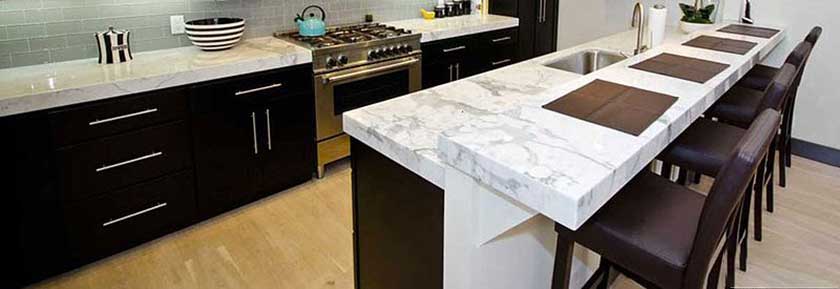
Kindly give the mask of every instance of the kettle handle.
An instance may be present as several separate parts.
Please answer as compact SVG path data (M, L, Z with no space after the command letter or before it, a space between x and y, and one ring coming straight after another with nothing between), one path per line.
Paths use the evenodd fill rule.
M321 20L324 21L325 21L326 15L325 10L321 7L317 5L312 5L308 6L302 10L301 15L306 15L306 11L311 8L317 8L321 13Z

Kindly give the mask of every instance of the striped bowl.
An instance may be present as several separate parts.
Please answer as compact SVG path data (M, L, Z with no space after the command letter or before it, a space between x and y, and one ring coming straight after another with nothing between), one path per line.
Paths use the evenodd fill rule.
M205 19L189 21L185 23L185 30L188 37L194 45L205 51L216 51L228 49L236 45L241 39L244 33L245 27L245 20L238 18L213 18L209 19Z

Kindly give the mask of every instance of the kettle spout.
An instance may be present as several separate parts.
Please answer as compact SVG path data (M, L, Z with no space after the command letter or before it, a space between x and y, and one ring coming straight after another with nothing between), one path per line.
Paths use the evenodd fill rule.
M303 16L302 18L301 14L296 14L296 16L293 20L295 23L300 24L304 21Z

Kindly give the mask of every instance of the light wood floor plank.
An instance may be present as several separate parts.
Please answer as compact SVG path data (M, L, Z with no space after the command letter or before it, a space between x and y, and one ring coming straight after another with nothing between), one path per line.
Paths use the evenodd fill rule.
M352 218L349 162L343 162L331 168L324 179L314 180L271 197L112 257L32 286L32 289L67 289L71 288L148 289L172 288L183 289L268 288L287 289L353 289ZM749 272L738 271L737 286L804 287L837 287L840 280L840 169L794 156L794 167L788 170L788 188L777 188L775 213L764 213L764 242L750 242ZM637 284L622 277L613 287L619 289L640 288ZM707 189L711 181L705 178L699 189Z

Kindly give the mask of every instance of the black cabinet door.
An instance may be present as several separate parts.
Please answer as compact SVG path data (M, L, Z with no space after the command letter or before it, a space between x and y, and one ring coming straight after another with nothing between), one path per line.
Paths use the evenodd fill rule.
M265 151L260 152L261 172L259 192L263 195L269 195L304 182L312 178L316 165L314 107L314 97L310 92L284 96L270 100L259 112Z
M209 217L236 207L252 199L256 189L260 166L258 159L259 141L257 137L258 107L248 103L241 102L216 86L212 85L196 89L193 96L193 125L195 162L197 186L197 199L200 216Z
M424 63L422 71L423 90L455 80L455 62L447 61L435 61L437 62Z
M557 35L558 0L542 0L537 0L538 8L541 1L543 6L543 16L538 18L535 28L534 53L534 57L550 53L556 51Z
M66 253L61 214L61 202L52 155L52 146L49 133L49 124L45 114L36 113L24 115L0 118L0 132L5 140L0 143L0 154L10 164L0 169L0 181L3 185L3 208L0 212L0 222L4 233L0 241L5 249L3 256L9 267L0 274L0 288L16 288L58 273L66 269Z

